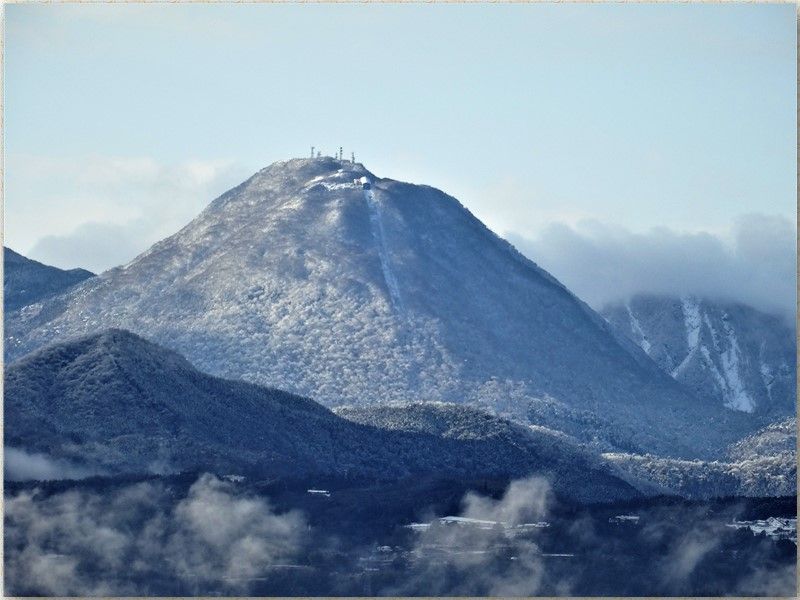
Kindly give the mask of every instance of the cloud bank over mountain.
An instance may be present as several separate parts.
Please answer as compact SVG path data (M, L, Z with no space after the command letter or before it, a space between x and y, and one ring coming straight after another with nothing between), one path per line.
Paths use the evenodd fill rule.
M7 232L6 243L36 260L62 268L83 267L98 272L129 261L153 243L175 232L202 210L211 199L244 177L248 170L232 160L186 160L175 163L163 163L151 157L82 156L68 157L10 156L8 167L15 174L8 184L9 197L14 199L6 205Z
M796 256L795 247L796 229L788 218L754 213L736 218L730 231L725 234L679 232L668 228L655 228L645 233L638 233L600 221L583 221L575 225L551 224L534 237L511 233L505 235L519 250L554 275L580 297L598 309L608 302L625 299L636 293L647 293L677 295L688 294L745 303L766 312L781 314L792 322L795 308Z

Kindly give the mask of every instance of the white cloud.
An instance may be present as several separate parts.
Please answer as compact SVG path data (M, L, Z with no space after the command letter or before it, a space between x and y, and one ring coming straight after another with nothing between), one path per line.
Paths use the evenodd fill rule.
M533 540L516 540L514 547L515 560L504 568L497 568L496 551L502 534L502 527L485 530L476 527L439 526L435 524L418 536L413 553L420 558L418 571L395 590L389 590L399 595L414 594L423 589L432 595L532 596L540 593L546 569L539 548ZM554 499L549 481L533 476L511 482L501 498L497 499L470 492L463 497L461 517L511 525L545 518ZM569 582L558 585L568 595Z
M57 158L11 155L7 162L5 244L32 258L64 268L83 267L97 272L127 262L156 242L180 229L216 197L251 174L245 167L229 160L193 160L164 166L151 157L103 157Z
M169 561L179 577L212 583L221 579L233 588L246 589L250 580L264 571L268 566L293 555L297 550L306 527L304 518L297 512L275 514L264 498L238 497L232 493L231 486L210 475L203 475L190 489L188 497L177 505L173 513L174 533L166 544Z
M77 465L65 460L54 459L43 454L37 453L29 453L20 449L5 446L3 461L4 479L10 481L26 481L31 480L40 481L76 479L81 479L102 473L99 470Z
M76 489L47 496L38 491L24 491L6 498L5 509L5 575L6 591L16 595L147 595L149 582L159 579L166 590L178 582L183 586L201 586L205 590L220 590L228 593L248 591L256 575L264 573L273 563L289 561L299 552L309 531L305 520L299 512L276 513L265 499L241 494L233 486L210 475L202 475L190 488L184 498L175 500L173 491L161 484L145 482L99 493Z
M515 480L510 483L502 498L498 500L471 492L464 496L462 517L494 521L514 525L531 521L538 521L544 518L553 499L551 487L546 479L534 476L525 479Z
M788 218L751 213L736 219L729 232L723 234L679 232L663 227L640 233L597 221L581 221L578 225L552 224L534 237L527 238L515 233L505 235L518 249L556 277L571 290L596 309L608 302L625 299L636 293L690 294L746 303L764 311L784 315L789 321L794 322L796 273L795 226Z

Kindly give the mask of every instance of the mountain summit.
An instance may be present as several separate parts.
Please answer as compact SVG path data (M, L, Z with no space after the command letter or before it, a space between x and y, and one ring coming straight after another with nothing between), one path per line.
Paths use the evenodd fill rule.
M560 283L487 228L458 201L437 189L377 177L359 164L327 157L276 162L213 201L197 218L126 265L108 271L31 310L23 309L7 316L7 357L14 359L55 340L112 327L126 328L174 349L211 374L277 386L332 406L342 404L367 405L392 401L438 400L478 405L497 413L558 429L601 448L689 457L712 456L756 425L753 420L712 403L699 402Z
M64 270L29 259L8 248L3 247L3 269L4 273L3 300L5 311L11 311L57 294L74 285L95 275L91 272L80 268Z

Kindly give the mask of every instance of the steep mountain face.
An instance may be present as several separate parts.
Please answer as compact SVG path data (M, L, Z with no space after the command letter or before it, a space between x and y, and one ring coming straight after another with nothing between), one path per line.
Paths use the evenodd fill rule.
M95 276L91 272L81 269L62 270L27 258L8 248L3 248L4 274L4 308L6 312L12 311L52 296L86 279Z
M575 499L637 497L639 493L610 473L610 468L577 452L567 456L552 452L549 437L473 411L461 419L475 423L485 421L493 424L489 429L476 429L469 437L453 437L434 432L390 430L341 418L313 401L275 389L215 378L197 371L179 355L120 329L48 347L8 366L5 376L5 445L16 449L116 474L207 469L220 473L240 472L263 476L302 476L329 475L394 479L418 473L443 477L522 477L535 473L549 478L558 494ZM491 434L495 430L507 432L503 437ZM437 407L446 416L448 407Z
M618 303L607 307L601 312L617 330L639 345L663 370L688 387L700 398L705 398L733 410L776 418L795 414L796 391L795 368L796 349L794 332L779 317L765 314L742 304L722 303L691 297L677 298L661 296L639 295L624 303Z
M636 349L625 347L602 319L555 280L490 231L453 198L433 188L377 178L361 165L322 157L274 163L219 198L181 231L157 244L129 264L98 276L33 310L19 311L7 317L6 357L14 359L51 342L112 327L127 328L182 353L199 368L210 373L275 386L317 399L327 406L425 400L473 404L500 414L561 430L604 449L655 452L678 456L712 456L746 433L753 424L742 415L696 400Z

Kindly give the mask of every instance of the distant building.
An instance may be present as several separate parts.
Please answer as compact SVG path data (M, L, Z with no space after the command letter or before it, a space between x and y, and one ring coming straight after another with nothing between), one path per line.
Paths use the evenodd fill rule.
M640 517L635 515L616 515L616 516L609 518L609 523L618 524L629 524L636 525L639 523Z

